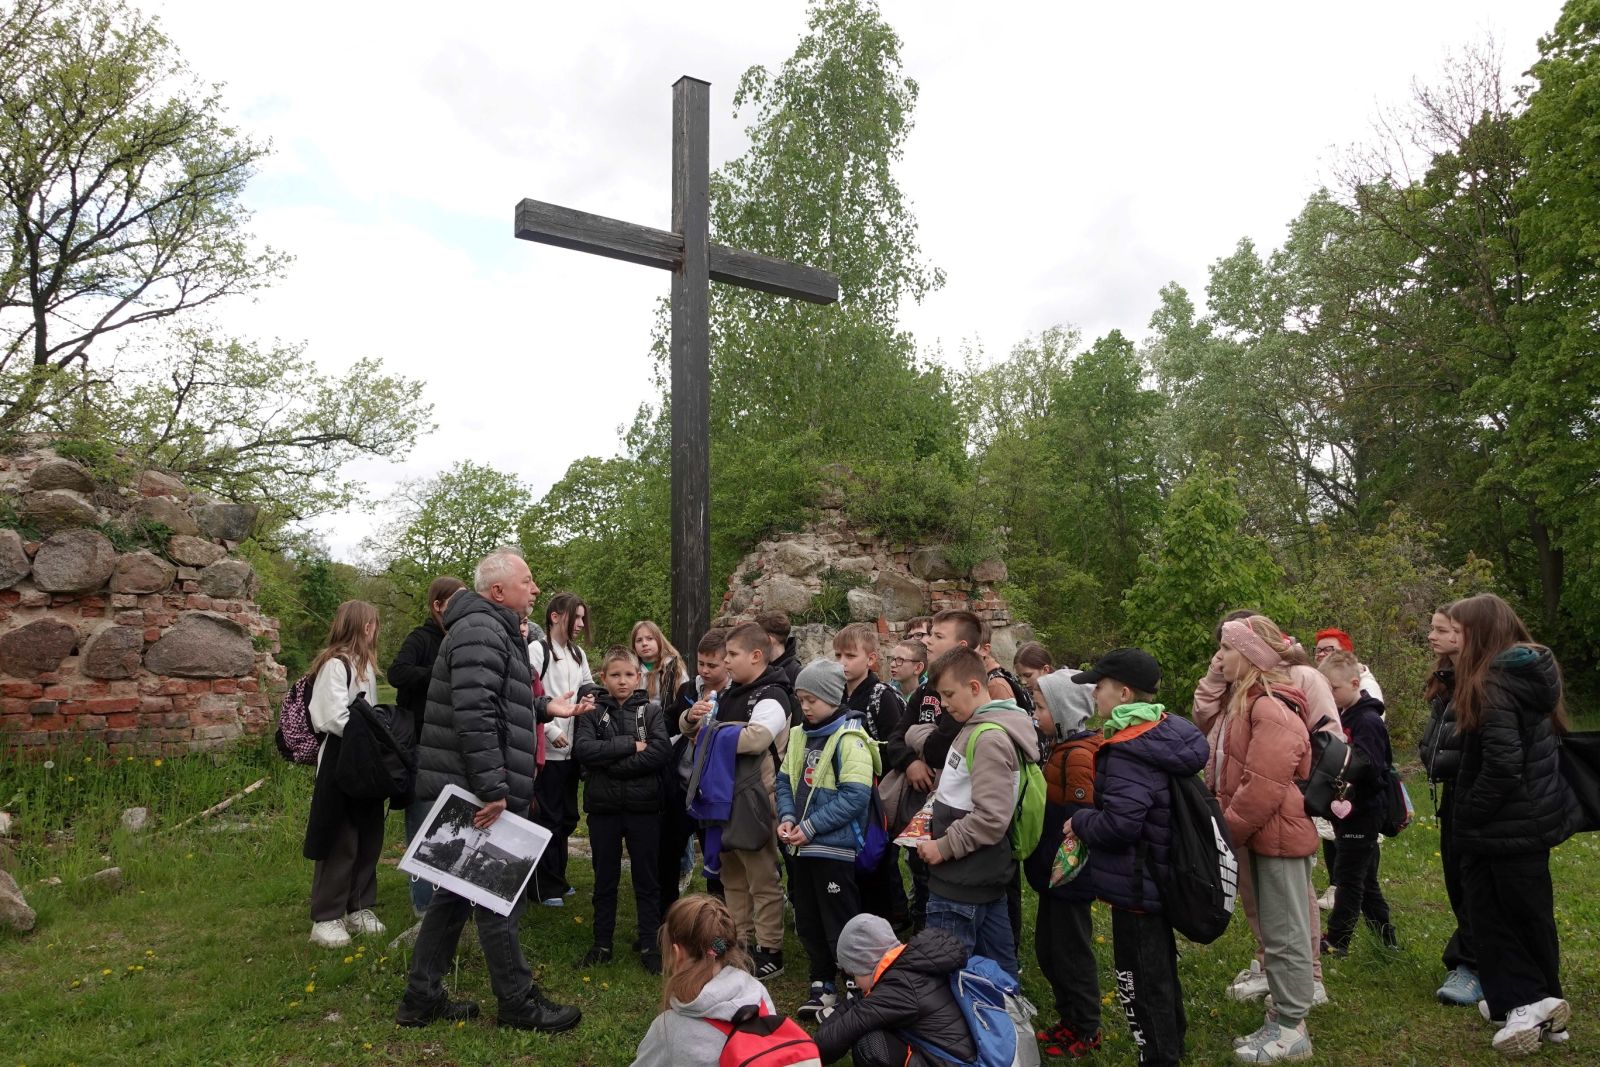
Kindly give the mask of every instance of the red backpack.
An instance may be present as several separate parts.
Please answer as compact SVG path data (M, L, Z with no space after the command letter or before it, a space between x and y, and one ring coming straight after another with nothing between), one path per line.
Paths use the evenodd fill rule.
M703 1020L728 1036L718 1061L719 1067L804 1067L808 1065L820 1065L820 1053L813 1039L796 1023L788 1017L770 1014L764 1004L742 1006L731 1021Z

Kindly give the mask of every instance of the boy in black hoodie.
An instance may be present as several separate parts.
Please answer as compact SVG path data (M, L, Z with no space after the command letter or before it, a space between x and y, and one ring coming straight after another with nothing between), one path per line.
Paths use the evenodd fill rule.
M584 795L595 876L593 945L578 965L587 967L611 961L622 848L626 840L635 897L637 937L634 943L647 970L659 974L662 966L656 939L660 916L658 867L661 814L660 772L672 755L662 708L640 689L640 665L631 650L617 645L607 651L601 665L604 692L592 712L577 719L573 745L575 758L588 774Z
M1340 651L1324 657L1318 669L1328 679L1347 740L1362 757L1346 798L1350 806L1345 815L1332 818L1337 846L1331 878L1337 893L1322 951L1345 956L1359 918L1363 917L1388 948L1399 947L1379 878L1379 827L1385 814L1384 775L1392 761L1392 749L1383 716L1384 706L1361 688L1361 666L1352 653Z

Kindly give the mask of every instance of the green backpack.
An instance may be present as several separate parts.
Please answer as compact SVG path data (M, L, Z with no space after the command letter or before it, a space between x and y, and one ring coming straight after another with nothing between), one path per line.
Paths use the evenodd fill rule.
M1031 855L1039 843L1043 829L1047 786L1041 768L1036 761L1025 759L1019 748L1020 789L1010 828L1010 837L1013 858L1020 861ZM978 738L983 732L1005 729L999 723L980 723L971 733L966 748L967 766L971 767Z

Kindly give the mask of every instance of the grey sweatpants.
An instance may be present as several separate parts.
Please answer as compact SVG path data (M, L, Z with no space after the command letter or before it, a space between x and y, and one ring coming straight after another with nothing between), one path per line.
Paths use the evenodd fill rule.
M1313 964L1310 917L1306 904L1310 885L1311 857L1281 858L1264 856L1251 852L1250 859L1265 958L1264 967L1278 1020L1283 1026L1297 1026L1310 1010L1313 998Z

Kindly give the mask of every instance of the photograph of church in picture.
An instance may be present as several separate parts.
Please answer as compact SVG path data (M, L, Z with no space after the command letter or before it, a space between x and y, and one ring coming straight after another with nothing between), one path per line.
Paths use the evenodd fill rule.
M401 869L502 914L508 914L525 886L550 836L546 830L514 815L502 814L486 831L475 826L472 819L481 804L463 790L449 786L436 803L421 834L415 838L400 865Z

